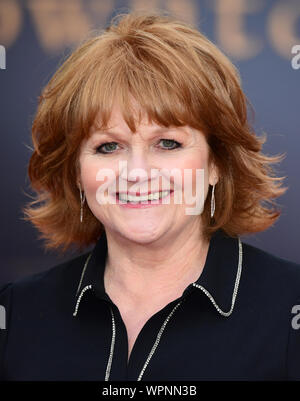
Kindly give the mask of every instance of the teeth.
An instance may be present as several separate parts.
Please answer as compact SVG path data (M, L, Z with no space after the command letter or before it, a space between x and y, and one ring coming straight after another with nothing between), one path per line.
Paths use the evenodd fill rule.
M124 194L119 194L119 199L123 201L132 202L138 202L152 200L157 200L168 195L170 191L161 191L159 192L153 193L148 195L140 196L135 196Z

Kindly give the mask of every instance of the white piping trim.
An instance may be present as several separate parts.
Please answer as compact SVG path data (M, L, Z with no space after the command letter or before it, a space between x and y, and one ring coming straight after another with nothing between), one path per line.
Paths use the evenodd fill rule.
M81 276L78 287L76 293L76 297L77 295L79 290L82 283L83 278L87 267L89 261L91 257L92 253L90 253L87 258L82 271Z
M233 310L238 290L241 273L242 267L242 261L243 257L242 244L240 238L238 238L239 252L239 257L237 273L232 297L232 301L230 310L228 312L224 312L217 304L212 295L202 286L196 283L193 283L193 285L203 291L208 297L217 310L220 314L226 317L230 316Z
M85 292L86 291L92 288L92 285L88 285L84 287L81 292L77 300L74 312L73 313L74 318L77 315L79 306L81 299Z
M177 303L165 320L159 331L159 332L157 335L156 340L154 344L140 373L138 377L137 381L141 381L143 375L156 349L158 345L163 332L172 315L182 302L182 300L178 303Z
M112 337L110 350L109 359L107 365L105 377L105 381L108 381L109 379L111 368L113 355L114 353L115 339L116 333L116 329L114 316L112 308L110 306L110 309L112 317Z

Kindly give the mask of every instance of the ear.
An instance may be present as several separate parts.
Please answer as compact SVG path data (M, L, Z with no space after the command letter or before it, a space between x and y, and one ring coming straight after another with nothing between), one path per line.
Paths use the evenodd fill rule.
M209 167L209 175L208 180L210 185L216 185L219 180L219 171L216 165L212 160Z

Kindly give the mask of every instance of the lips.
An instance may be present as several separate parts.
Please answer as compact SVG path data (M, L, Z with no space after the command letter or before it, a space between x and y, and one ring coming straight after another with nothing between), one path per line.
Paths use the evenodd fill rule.
M159 196L151 194L155 194L155 192L148 192L148 194L140 197L127 195L127 192L123 192L124 195L119 195L119 193L116 193L116 199L119 206L126 208L145 208L159 206L164 204L164 198L170 198L175 190L165 190L165 191L156 192Z
M169 191L171 194L174 190L165 189L165 190L160 189L160 190L155 191L151 192L152 191L140 193L139 191L135 192L128 192L124 191L122 192L116 192L115 195L124 194L134 196L143 196L153 194L159 192Z

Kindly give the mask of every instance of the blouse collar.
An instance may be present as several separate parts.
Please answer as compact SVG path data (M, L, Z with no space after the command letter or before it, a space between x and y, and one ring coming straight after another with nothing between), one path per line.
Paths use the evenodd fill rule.
M209 299L217 312L226 317L230 316L233 311L238 290L242 267L242 245L240 239L227 236L222 230L218 230L212 235L205 264L201 274L196 281L187 286L182 295L184 295L196 289L205 294ZM111 302L105 291L104 282L104 273L107 255L107 238L104 230L101 236L93 250L88 256L84 265L76 294L76 300L75 309L73 315L76 316L82 296L86 290L92 289L98 298Z

